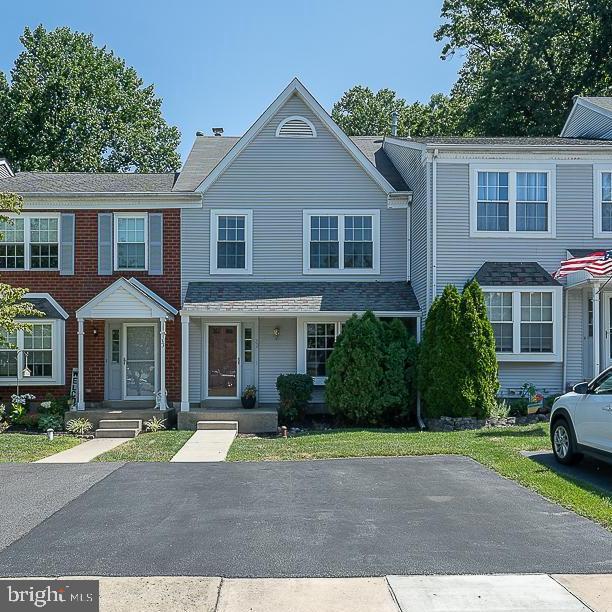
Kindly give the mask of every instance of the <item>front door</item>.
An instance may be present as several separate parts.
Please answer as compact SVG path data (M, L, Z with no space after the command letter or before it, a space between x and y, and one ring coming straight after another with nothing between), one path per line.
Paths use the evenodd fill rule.
M208 325L207 376L207 397L212 398L239 398L239 375L238 336L239 328L237 324L227 324L225 325Z
M121 400L123 392L122 377L123 377L122 358L123 351L122 348L122 340L121 336L122 328L121 323L111 323L108 326L106 353L107 375L107 384L106 399L113 400Z
M124 399L154 399L157 388L157 369L156 365L157 359L156 328L154 324L136 323L132 324L124 324L123 361L123 376L124 380L123 391Z

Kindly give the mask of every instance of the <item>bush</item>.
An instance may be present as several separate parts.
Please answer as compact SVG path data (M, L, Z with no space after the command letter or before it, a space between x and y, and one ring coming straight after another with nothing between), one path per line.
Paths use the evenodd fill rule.
M58 415L52 414L40 414L38 420L38 428L43 431L45 431L48 429L52 429L56 431L62 429L64 421L63 417Z
M325 388L326 403L333 415L352 425L375 425L379 423L388 401L382 389L383 382L385 354L383 342L383 325L372 312L366 312L360 317L353 315L345 324L341 334L337 338L332 352L327 361L327 382Z
M497 375L498 369L493 330L488 318L483 294L477 282L473 281L465 286L462 296L452 284L447 286L440 297L436 298L428 314L419 355L418 382L425 405L425 414L432 419L442 416L484 418L495 408L496 394L499 387Z
M85 435L90 432L93 428L93 424L86 418L78 418L69 420L66 424L66 430L70 433L77 435Z
M281 424L288 425L304 417L306 409L312 395L314 385L312 377L305 374L280 374L276 381L276 387L278 391L280 400L279 417Z
M38 409L39 414L46 414L59 416L63 417L64 413L69 410L68 401L68 397L62 397L56 398L49 394L46 397L45 401L41 402L39 410Z

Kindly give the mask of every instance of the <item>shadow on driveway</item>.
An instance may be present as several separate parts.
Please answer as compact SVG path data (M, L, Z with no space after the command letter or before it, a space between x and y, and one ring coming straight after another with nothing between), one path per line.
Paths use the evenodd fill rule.
M557 462L552 452L537 451L533 452L525 451L523 455L561 475L577 482L577 484L584 483L591 485L609 495L612 495L612 465L601 461L586 457L579 463L575 465L564 465Z

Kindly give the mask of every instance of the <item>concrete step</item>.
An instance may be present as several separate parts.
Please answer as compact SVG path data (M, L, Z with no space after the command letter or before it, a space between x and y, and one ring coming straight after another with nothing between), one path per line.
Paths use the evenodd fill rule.
M197 422L197 430L223 430L238 431L238 422L236 421L203 420Z
M99 421L99 428L104 429L142 429L142 420L138 419L103 419Z
M140 429L127 429L129 428L119 429L114 428L112 429L107 429L101 428L96 430L95 435L96 438L134 438L140 433Z

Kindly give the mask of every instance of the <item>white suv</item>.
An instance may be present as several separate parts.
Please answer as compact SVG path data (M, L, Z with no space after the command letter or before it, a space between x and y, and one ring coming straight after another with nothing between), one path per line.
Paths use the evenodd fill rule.
M562 464L572 464L580 460L585 453L612 462L612 367L607 369L589 383L585 382L575 385L572 391L558 398L552 408L550 421L551 425L550 430L552 446L555 457Z

